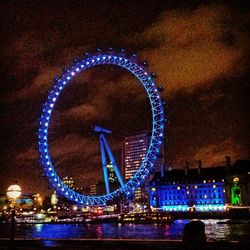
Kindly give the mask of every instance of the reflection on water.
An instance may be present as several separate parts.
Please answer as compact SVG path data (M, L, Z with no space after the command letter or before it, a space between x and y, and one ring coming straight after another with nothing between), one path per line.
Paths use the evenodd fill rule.
M208 239L225 240L233 240L231 239L230 238L230 228L234 225L222 224L216 224L221 220L203 220L203 221L205 224L206 234Z
M16 226L16 237L47 239L63 238L64 239L75 238L73 239L94 238L100 239L105 238L129 238L136 239L134 238L146 239L181 239L183 229L188 220L176 220L173 224L169 225L145 224L126 224L114 223L92 224L25 224L20 224ZM240 224L218 224L219 220L203 220L206 226L206 233L208 240L238 240L240 241L249 240L250 236L250 221L244 221ZM9 237L9 225L0 225L0 237Z
M35 224L35 229L37 232L41 232L42 230L42 228L43 224Z
M97 227L97 238L100 239L103 237L103 231L102 226L100 223Z

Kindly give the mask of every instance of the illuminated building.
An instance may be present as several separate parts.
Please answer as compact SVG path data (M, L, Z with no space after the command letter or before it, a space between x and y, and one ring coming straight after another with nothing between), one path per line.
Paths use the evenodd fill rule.
M148 132L146 131L140 131L138 132L130 135L126 137L125 138L123 143L122 154L122 166L123 178L126 182L133 177L133 176L137 171L141 165L142 160L144 159L148 148L150 144L150 136ZM135 190L134 196L135 200L144 199L148 198L147 197L147 192L146 188L147 184L147 180L145 184L145 185ZM161 154L155 165L155 172L163 172L164 161L163 158L163 154Z
M73 189L75 189L75 182L72 177L69 177L67 176L63 178L63 182L70 188Z
M193 209L200 211L208 211L214 208L224 210L225 202L225 189L223 169L217 168L209 168L203 169L202 173L198 174L196 169L190 169L186 175L184 170L175 170L169 171L165 174L165 178L159 178L156 174L152 182L150 197L150 203L152 207L158 207L163 210L172 211L187 211Z
M227 173L226 180L226 185L227 201L226 199L227 204L229 204L233 206L250 206L250 161L244 160L237 160L234 165L230 167L231 163L227 169L228 175Z
M18 206L25 210L26 209L28 210L33 208L34 207L43 205L42 204L42 199L39 193L30 194L24 193L18 199L16 202L17 206Z
M82 187L77 186L73 178L71 177L66 176L66 177L63 178L63 182L70 188L75 191L81 193L81 194L90 195L90 186L86 186Z
M90 195L94 196L98 195L102 195L106 193L106 192L105 182L103 181L99 181L98 183L91 185L90 186ZM110 190L112 191L118 188L119 188L119 183L117 182L110 182Z
M97 195L97 185L96 184L92 184L91 186L90 184L90 195L93 196Z
M42 200L38 199L41 198L39 194L30 194L22 193L20 197L16 200L16 208L20 208L24 210L30 210L34 208L36 205L41 206L42 204ZM0 194L0 211L1 211L5 209L3 208L8 209L11 204L11 203L6 194Z
M222 167L205 168L201 168L201 161L198 168L199 169L177 169L165 172L165 176L163 177L157 172L150 183L150 206L154 209L159 209L169 211L196 211L200 212L211 211L223 211L226 209L226 205L231 206L250 205L250 161L243 161L241 164L239 160L234 165L228 164Z
M57 205L58 201L58 197L56 192L55 190L51 196L51 205L53 206Z
M118 179L116 175L114 170L114 166L111 164L107 164L108 174L108 179L109 183L118 183Z
M43 204L43 199L38 192L37 194L35 194L33 195L34 199L34 204L39 207L41 207Z
M239 185L239 179L238 177L234 177L233 180L233 185L231 187L231 201L232 205L240 205L242 204L241 199L241 189Z

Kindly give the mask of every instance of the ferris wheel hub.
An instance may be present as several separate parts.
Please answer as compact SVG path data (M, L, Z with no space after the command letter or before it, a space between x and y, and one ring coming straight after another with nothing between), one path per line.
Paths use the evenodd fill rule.
M100 133L104 134L102 133L111 134L111 131L102 127L101 127L97 125L93 125L92 128L94 132Z

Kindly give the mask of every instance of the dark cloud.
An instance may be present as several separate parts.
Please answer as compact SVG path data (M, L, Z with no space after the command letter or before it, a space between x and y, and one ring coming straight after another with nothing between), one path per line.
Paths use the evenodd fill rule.
M244 59L249 50L245 46L249 40L249 35L245 32L238 32L237 37L234 38L234 44L228 45L229 41L222 40L223 37L227 36L228 32L235 32L238 27L232 26L230 31L230 28L224 25L225 19L227 19L234 23L234 18L231 10L226 5L203 5L193 11L185 10L166 11L161 14L157 21L148 27L142 35L148 40L157 40L159 44L155 49L145 49L145 56L149 58L151 63L160 76L166 90L166 94L179 89L184 88L189 91L208 83L219 78L227 79L233 76L244 74L246 67ZM137 35L135 39L141 36Z
M37 142L38 117L54 78L62 73L64 67L70 67L74 58L82 58L85 51L93 51L94 48L127 47L130 53L137 51L139 59L147 59L150 65L150 70L155 70L159 77L156 81L161 83L165 90L162 95L168 102L167 112L170 119L170 124L167 130L167 160L174 166L182 167L186 160L193 162L198 159L202 159L205 165L220 165L224 155L231 155L233 159L249 157L249 119L248 114L249 100L248 96L249 90L249 9L230 1L212 1L208 4L201 1L126 1L122 3L109 1L63 1L58 4L33 1L21 2L9 1L2 5L3 34L2 51L3 72L1 82L1 96L3 111L1 115L2 125L2 161L1 176L5 176L0 188L3 192L13 179L17 179L27 192L36 191L42 185L42 193L47 190L48 183L41 177L42 173L38 163ZM90 125L96 123L113 130L108 139L119 163L121 162L121 145L123 137L131 131L151 128L150 109L149 104L143 89L129 73L114 67L104 66L91 69L77 76L61 95L53 113L49 135L51 153L60 176L72 175L81 185L97 181L102 176L98 140L98 136L91 131Z
M207 87L200 88L188 93L182 91L178 92L175 96L169 103L170 126L168 135L169 139L168 148L169 153L173 161L179 163L176 165L183 165L185 161L194 162L198 159L202 159L205 165L211 165L215 166L222 163L224 155L231 155L232 159L243 158L249 158L249 146L243 138L249 136L245 127L249 120L245 118L239 110L239 104L243 95L242 91L250 91L245 85L241 90L235 91L235 85L243 83L235 81L221 81L215 82ZM176 148L182 152L181 154L176 154Z

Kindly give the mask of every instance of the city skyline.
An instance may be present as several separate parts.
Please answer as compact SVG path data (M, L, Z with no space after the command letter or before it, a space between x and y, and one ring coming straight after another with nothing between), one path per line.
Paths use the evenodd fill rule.
M231 1L223 1L207 3L200 1L188 4L176 4L172 1L155 1L116 3L100 1L88 1L80 3L66 1L59 5L53 4L11 1L0 5L3 19L2 62L3 66L1 100L3 109L1 113L2 127L1 178L0 191L5 192L7 187L16 179L27 193L32 190L44 192L48 191L49 181L43 175L37 156L37 140L38 120L48 91L52 86L53 79L62 73L63 67L69 67L74 58L83 58L84 53L93 51L97 48L106 49L113 47L115 51L124 48L131 54L135 52L140 60L148 60L150 72L155 71L158 76L156 83L163 86L162 98L167 101L166 114L170 121L166 131L167 143L166 154L167 162L172 166L185 166L185 161L194 162L202 159L204 166L216 166L224 162L224 155L230 155L233 161L240 159L249 159L249 65L249 35L247 14L249 10ZM150 129L151 125L150 110L145 93L133 77L120 69L106 66L84 72L75 79L65 91L57 106L53 118L50 136L52 144L51 149L60 175L65 176L71 174L75 179L95 182L102 174L98 138L92 132L90 127L94 122L112 130L112 134L107 138L117 159L121 164L121 147L123 138L133 131Z

